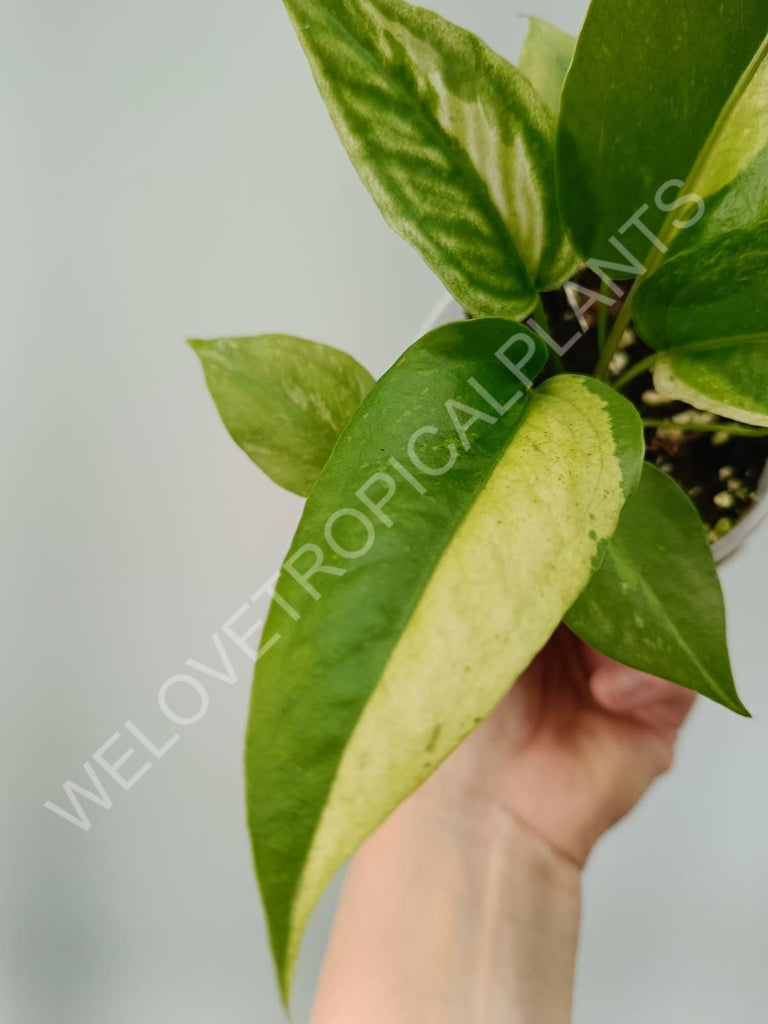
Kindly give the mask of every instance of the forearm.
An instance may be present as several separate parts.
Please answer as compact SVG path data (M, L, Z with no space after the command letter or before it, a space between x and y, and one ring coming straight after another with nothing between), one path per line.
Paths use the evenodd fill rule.
M578 931L580 881L577 867L498 808L453 807L431 800L428 793L410 798L364 846L353 861L344 889L316 1001L313 1024L487 1024L566 1024L570 1020L574 964Z

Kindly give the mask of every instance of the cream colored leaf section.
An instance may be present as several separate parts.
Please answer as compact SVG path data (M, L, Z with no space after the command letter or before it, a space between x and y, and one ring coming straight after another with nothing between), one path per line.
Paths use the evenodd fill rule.
M734 395L729 402L727 382L714 380L709 376L701 376L701 383L708 385L706 393L684 379L676 370L675 365L688 357L688 353L684 348L661 357L655 365L653 374L655 390L665 398L686 403L698 409L754 426L768 427L768 415L753 409L748 409L736 403ZM764 342L768 347L768 339ZM690 358L695 358L692 352Z
M300 936L313 906L336 869L397 805L406 798L495 706L545 643L589 580L603 543L614 533L627 491L607 404L583 378L562 376L545 383L534 395L529 413L476 501L451 540L421 596L348 743L311 846L293 908L288 963L294 963ZM641 460L641 431L637 421L637 471Z
M559 225L553 224L552 198L543 186L541 163L546 144L554 136L554 119L549 109L535 101L526 81L521 81L516 71L488 50L485 58L497 69L503 69L516 85L505 98L496 91L497 75L491 80L484 78L482 64L478 69L478 80L460 96L453 80L456 70L448 65L445 52L436 46L434 36L414 32L402 16L403 6L389 5L401 17L386 17L387 5L366 0L360 0L361 9L368 13L372 23L378 22L383 35L397 41L412 63L428 81L433 93L430 101L437 120L448 137L456 140L463 149L481 180L517 248L531 280L542 290L558 286L580 263ZM552 246L556 239L560 248Z
M457 298L472 314L523 317L535 306L536 290L550 290L564 281L579 263L564 230L557 201L554 167L554 116L524 75L470 33L428 11L396 0L285 0L335 127L359 174L390 226L414 246Z
M768 143L768 38L763 44L738 84L731 102L726 106L707 144L700 168L694 175L691 182L691 190L705 198L713 195L732 182L747 168Z
M490 197L517 248L531 280L543 289L557 286L580 264L563 232L558 250L550 251L552 241L549 200L542 187L540 169L534 166L522 128L515 134L502 130L499 120L500 107L491 104L480 89L471 99L463 99L450 91L438 67L433 67L429 77L437 98L436 116L445 133L460 142L480 178L484 181ZM543 135L554 130L546 124L546 114L541 109L539 128ZM424 47L423 60L434 62L434 53ZM411 44L418 60L419 49Z

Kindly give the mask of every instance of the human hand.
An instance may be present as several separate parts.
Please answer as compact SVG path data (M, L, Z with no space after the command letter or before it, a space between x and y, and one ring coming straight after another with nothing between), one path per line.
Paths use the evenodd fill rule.
M365 1020L371 1024L413 1024L427 1020L447 1024L566 1024L570 1019L580 900L580 869L597 837L633 807L654 778L670 766L677 732L692 704L694 694L673 684L633 671L589 649L562 626L496 709L360 849L349 871L317 997L312 1024L343 1024Z
M654 779L671 766L677 734L695 698L692 692L661 679L627 668L589 648L562 626L492 714L438 770L414 799L438 805L441 815L469 816L475 826L487 807L495 815L501 809L581 867L598 837L633 807Z

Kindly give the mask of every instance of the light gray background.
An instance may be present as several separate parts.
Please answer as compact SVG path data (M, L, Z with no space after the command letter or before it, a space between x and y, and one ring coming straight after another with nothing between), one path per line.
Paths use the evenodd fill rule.
M128 793L115 792L112 810L92 809L93 830L79 832L42 808L126 718L158 737L157 690L189 657L211 661L210 635L278 565L299 514L300 502L271 485L231 443L220 426L185 336L284 330L340 345L380 374L412 338L441 289L414 253L385 227L338 144L279 0L3 0L0 70L3 80L2 301L2 483L3 760L0 1021L49 1024L281 1022L242 814L241 748L248 696L248 671L243 658L237 686L212 685L209 713ZM582 1024L762 1023L766 1018L768 905L768 714L764 585L768 568L768 528L724 572L736 674L755 721L746 722L702 701L682 741L677 767L641 809L606 839L588 868L576 1018ZM433 6L484 35L500 52L515 58L525 30L509 0L440 0ZM332 908L327 900L312 926L298 978L297 1021L304 1022ZM583 15L583 0L526 0L529 8L575 32Z

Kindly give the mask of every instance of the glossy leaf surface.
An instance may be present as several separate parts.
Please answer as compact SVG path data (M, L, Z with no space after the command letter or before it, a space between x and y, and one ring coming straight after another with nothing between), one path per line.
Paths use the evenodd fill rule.
M560 376L530 395L508 362L533 379L547 357L540 344L523 328L500 320L477 320L441 327L410 348L376 386L346 428L310 497L282 573L263 635L262 653L255 675L246 757L249 818L256 863L284 994L308 915L333 873L371 831L420 784L497 703L554 630L598 564L627 496L639 480L643 448L640 422L633 407L608 387L587 378Z
M300 495L308 495L339 434L374 383L370 374L349 355L332 347L286 335L262 335L250 337L190 341L191 345L201 359L208 387L228 432L258 466L280 485Z
M471 34L432 13L397 0L286 0L286 4L338 133L362 179L391 227L412 244L456 297L472 314L522 317L534 307L536 289L550 289L564 281L577 262L564 234L556 200L553 143L555 117L522 74Z
M758 65L745 77L768 32L768 4L763 0L739 0L726 4L702 3L698 0L593 0L564 87L558 133L558 183L571 234L582 256L625 263L611 239L612 235L642 261L653 245L630 219L640 212L646 229L659 234L668 212L655 200L659 189L668 182L697 183L707 194L723 188L743 171L763 146L743 136L744 111L736 101L748 91ZM675 187L661 194L664 203L674 202ZM738 151L731 148L734 138L740 138ZM666 226L674 233L673 216Z
M655 387L665 396L685 401L699 408L755 425L768 425L768 220L751 227L735 230L669 258L638 289L634 308L636 329L649 345L669 352L654 366Z
M670 399L684 402L697 408L756 427L768 427L768 333L759 336L712 346L694 346L674 350L664 354L656 364L653 371L654 387L658 393Z
M699 515L687 496L673 480L646 462L638 490L628 500L602 564L566 618L566 624L589 645L617 661L688 687L739 713L746 713L736 693L728 655L723 597L713 558Z
M691 179L690 188L706 200L703 215L694 223L679 232L673 243L672 253L700 244L734 229L747 227L768 219L768 68L768 41L766 39L758 56L743 77L741 95L722 119L722 130L714 132L710 151L704 155L699 172Z

